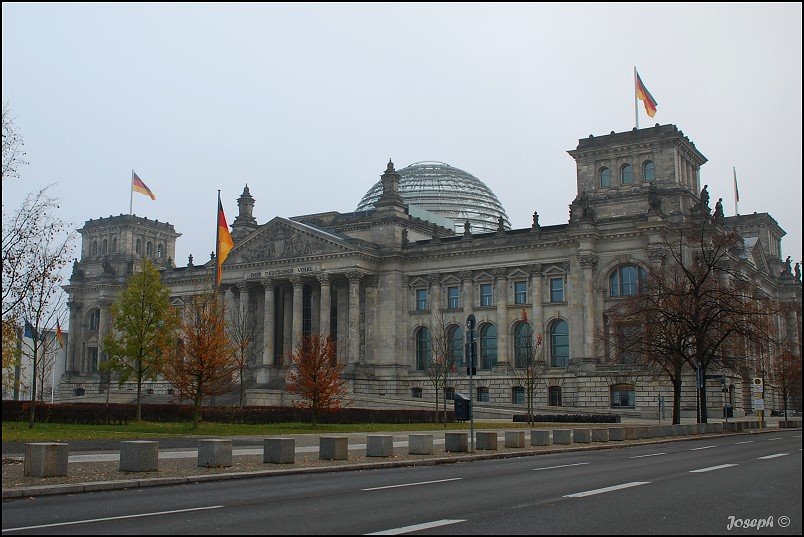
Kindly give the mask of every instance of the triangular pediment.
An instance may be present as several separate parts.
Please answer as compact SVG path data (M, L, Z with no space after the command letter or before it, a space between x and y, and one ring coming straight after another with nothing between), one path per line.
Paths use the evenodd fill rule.
M355 250L349 247L342 238L331 234L308 225L278 217L265 224L241 243L235 245L225 263L232 264L270 262L308 258L353 252Z
M749 259L756 269L765 273L769 273L769 272L764 253L764 249L760 240L759 237L749 250Z

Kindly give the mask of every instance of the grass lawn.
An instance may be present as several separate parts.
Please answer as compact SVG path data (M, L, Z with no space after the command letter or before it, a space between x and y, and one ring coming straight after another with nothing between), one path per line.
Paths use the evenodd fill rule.
M2 441L31 442L106 439L129 439L156 438L168 436L215 436L219 437L256 435L261 436L289 434L368 433L410 431L437 431L445 429L443 424L425 423L397 424L319 424L314 427L307 423L287 423L254 425L219 423L202 423L195 430L190 423L134 422L123 425L88 425L45 423L36 423L33 429L28 429L28 423L2 421ZM516 423L500 421L488 422L475 421L475 429L512 429L528 427L526 423ZM447 430L469 430L469 422L447 423Z

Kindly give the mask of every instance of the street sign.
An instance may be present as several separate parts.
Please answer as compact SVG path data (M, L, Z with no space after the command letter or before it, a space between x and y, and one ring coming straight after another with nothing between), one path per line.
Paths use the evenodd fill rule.
M760 399L753 399L752 402L752 406L755 411L759 411L765 409L764 399L758 398Z

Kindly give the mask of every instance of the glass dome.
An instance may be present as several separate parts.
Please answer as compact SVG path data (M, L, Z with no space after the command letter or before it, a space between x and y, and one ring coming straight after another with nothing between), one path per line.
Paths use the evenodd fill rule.
M502 216L505 229L510 229L510 222L503 207L494 193L479 179L464 171L441 162L417 162L397 171L400 176L399 193L408 205L413 205L449 219L453 221L456 234L462 234L464 230L464 221L470 221L472 233L497 231L499 219ZM382 182L377 182L363 197L356 210L360 211L372 208L382 193Z

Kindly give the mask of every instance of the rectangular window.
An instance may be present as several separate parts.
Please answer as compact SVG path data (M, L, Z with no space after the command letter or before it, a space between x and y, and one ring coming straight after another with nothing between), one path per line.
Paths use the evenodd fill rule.
M492 284L480 284L480 307L491 307L493 304L493 289Z
M525 404L525 391L523 387L519 386L520 387L512 387L512 404Z
M427 302L428 294L426 289L420 289L416 291L416 311L427 311Z
M92 372L98 372L98 347L87 347L87 354L90 370Z
M514 283L514 304L527 304L527 286L525 281L519 281Z
M459 309L459 287L448 287L447 289L448 305L448 309Z
M564 282L563 278L550 278L550 302L564 302Z

